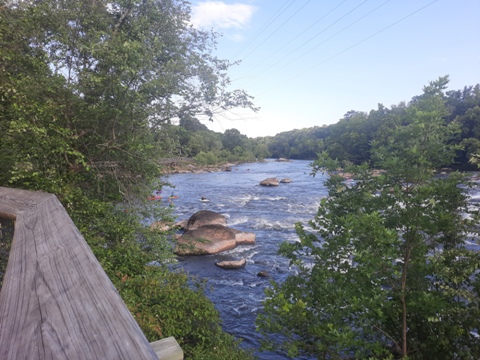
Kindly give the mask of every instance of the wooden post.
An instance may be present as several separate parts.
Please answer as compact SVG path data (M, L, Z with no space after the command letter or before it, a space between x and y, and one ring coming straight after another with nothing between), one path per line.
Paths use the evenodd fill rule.
M150 344L154 350L159 360L183 360L184 356L183 351L177 342L174 337L169 337L150 343Z
M94 359L136 359L159 359L80 233L58 200L54 195L0 187L0 214L16 220L12 246L0 296L0 360L22 359L43 360L63 359L67 360Z

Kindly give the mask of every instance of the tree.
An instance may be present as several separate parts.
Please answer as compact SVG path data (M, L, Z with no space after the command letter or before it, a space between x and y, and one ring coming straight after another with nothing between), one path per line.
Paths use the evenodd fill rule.
M238 147L247 150L247 138L246 136L241 134L238 129L227 129L224 133L222 137L222 139L223 147L233 153L235 148Z
M107 1L46 0L39 2L24 1L1 3L2 78L1 97L2 132L6 135L2 148L9 155L1 157L3 173L2 181L20 187L24 186L47 190L44 186L57 187L56 193L64 191L55 184L68 177L71 185L100 198L115 201L134 198L151 186L150 182L160 175L158 158L163 146L155 141L164 129L164 125L176 119L193 119L197 116L213 117L216 112L239 106L253 108L251 98L241 90L227 91L229 80L227 72L232 63L217 58L212 54L216 35L194 29L189 22L189 5L183 0Z
M172 221L168 209L141 203L160 184L161 156L181 155L189 139L184 130L170 126L170 122L202 116L213 117L216 112L239 106L252 107L251 97L241 90L229 91L227 70L233 64L212 55L216 35L194 29L189 22L189 4L182 0L74 0L10 1L0 0L0 154L0 185L49 192L57 195L112 281L121 292L132 312L141 305L143 314L133 313L147 335L151 336L150 329L169 321L170 328L182 328L183 324L171 325L176 321L182 321L193 312L196 325L206 325L205 333L194 327L184 327L180 338L189 343L180 343L196 358L237 358L245 354L230 337L221 331L218 316L208 304L201 288L187 290L191 283L181 274L168 273L167 266L173 255L168 233L151 231L145 219ZM184 317L179 316L179 310L165 303L165 309L175 309L157 318L156 303L161 295L151 293L161 285L178 295L169 301L177 302L182 294L190 300Z
M384 142L373 144L374 164L384 170L380 176L373 176L367 165L348 167L347 171L352 172L356 183L348 184L335 172L340 165L325 153L313 164L313 173L329 170L330 176L326 182L328 197L322 200L317 214L310 224L316 234L297 224L300 242L282 244L280 250L298 269L298 275L291 276L282 284L274 284L266 293L265 310L256 321L264 334L277 333L282 335L282 346L291 357L303 351L324 359L347 358L384 358L393 357L413 359L477 359L480 355L480 345L475 334L479 328L480 255L466 247L466 240L477 241L479 210L470 208L462 174L455 173L445 178L435 177L433 170L452 161L457 147L449 142L458 130L457 124L445 122L444 99L440 91L431 91L432 85L425 94L407 108L407 124L388 129ZM266 346L279 346L267 338Z

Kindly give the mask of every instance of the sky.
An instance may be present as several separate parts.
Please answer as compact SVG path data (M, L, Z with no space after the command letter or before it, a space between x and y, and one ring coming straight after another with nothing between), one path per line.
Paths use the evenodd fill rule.
M457 90L480 83L480 0L232 0L217 1L191 0L191 22L197 28L214 31L220 34L215 54L218 58L241 62L229 69L232 89L242 89L255 98L253 103L261 109L256 113L238 108L217 115L213 122L203 122L212 130L219 132L234 128L249 137L273 136L281 132L337 123L349 110L368 112L382 104L387 107L411 100L415 96L421 94L424 86L444 75L449 75L450 81L448 90Z

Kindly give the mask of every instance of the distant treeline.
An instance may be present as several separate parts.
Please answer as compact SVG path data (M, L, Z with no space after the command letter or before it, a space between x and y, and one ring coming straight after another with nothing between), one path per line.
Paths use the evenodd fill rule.
M411 106L419 102L426 93L435 91L442 93L446 111L442 116L446 124L452 122L458 123L459 131L450 141L460 146L454 163L444 165L463 170L476 170L475 157L480 148L480 84L473 86L466 86L460 90L445 91L448 83L448 76L444 76L424 87L424 94L413 97L408 103L402 102L389 108L381 104L369 112L349 111L335 124L292 130L267 137L249 138L235 129L229 129L222 133L212 132L195 118L182 119L178 125L169 125L162 134L165 147L164 151L171 156L185 156L193 158L200 164L212 164L231 161L253 161L269 157L314 160L321 151L327 151L332 158L357 164L372 161L370 150L374 142L386 142L389 129L407 125L411 122Z
M293 159L316 159L318 153L326 150L332 158L357 164L365 162L371 162L371 155L370 151L373 143L389 141L386 137L389 132L387 130L410 124L410 107L422 99L424 95L414 96L409 103L402 102L389 108L379 103L378 108L369 112L349 111L336 124L289 131L278 134L271 138L254 139L259 143L267 144L270 157L276 158L283 157ZM426 93L435 91L434 87L439 87L443 95L446 111L443 118L446 123L456 122L461 130L450 141L460 145L463 149L457 151L457 156L454 164L444 164L464 170L477 168L471 161L475 162L475 155L478 151L480 142L480 84L473 86L465 86L462 90L444 91L448 82L449 77L445 76L425 87Z

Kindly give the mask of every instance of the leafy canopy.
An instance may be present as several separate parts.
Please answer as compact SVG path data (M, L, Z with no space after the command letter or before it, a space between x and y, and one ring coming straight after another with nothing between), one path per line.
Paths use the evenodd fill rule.
M292 357L304 352L326 359L356 358L475 359L480 356L480 345L476 333L479 328L479 283L480 254L469 249L467 241L478 243L478 209L469 205L465 178L456 172L442 178L433 174L436 168L452 161L457 147L449 144L459 129L455 123L446 123L442 90L443 78L429 86L419 99L408 106L403 123L385 128L386 140L372 145L374 164L383 170L374 176L367 165L345 167L355 181L347 180L338 174L339 163L323 152L313 166L313 174L326 170L330 175L325 183L329 191L328 197L322 199L315 219L310 222L311 231L300 224L296 225L299 242L281 244L280 253L291 260L291 265L297 267L299 275L292 275L282 284L275 284L266 291L265 310L257 319L260 331L265 335L265 347L281 346ZM270 333L280 334L280 345L271 340Z

